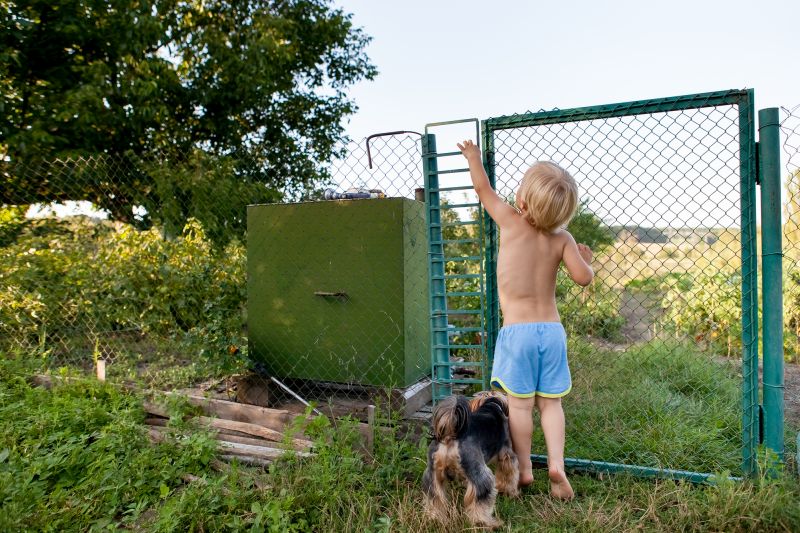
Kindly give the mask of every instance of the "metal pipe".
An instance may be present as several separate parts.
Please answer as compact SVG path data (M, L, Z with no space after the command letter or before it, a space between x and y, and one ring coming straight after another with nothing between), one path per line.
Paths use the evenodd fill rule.
M372 160L370 146L370 140L374 138L385 136L392 136L404 134L413 134L421 136L423 135L419 132L403 130L398 130L400 131L395 131L379 133L368 136L365 141L366 143L366 149L368 157L368 163L369 169L372 169Z
M784 378L782 278L781 191L780 168L780 125L778 107L759 110L759 142L761 201L761 239L762 243L763 369L764 439L764 443L782 462L784 454Z
M311 408L313 412L321 416L324 416L322 412L313 407L305 400L291 389L279 380L273 376L271 376L270 379L279 386L296 399L306 406Z
M452 394L452 387L449 383L451 376L451 369L448 363L450 354L447 332L447 306L444 259L444 248L442 240L439 185L435 134L425 134L421 140L424 173L429 245L429 280L432 341L432 391L434 403Z
M739 119L741 215L742 289L742 421L743 425L742 442L742 469L746 476L755 476L757 472L756 452L759 442L759 422L758 395L759 391L758 370L758 262L756 244L755 183L757 175L756 167L754 94L751 89L746 91L746 97L739 100Z
M713 474L701 473L690 471L647 467L571 458L565 458L565 467L575 470L598 473L625 473L640 477L682 480L700 484L714 484L720 478ZM547 455L531 455L532 464L547 465ZM728 477L723 479L735 481L741 481L741 477Z

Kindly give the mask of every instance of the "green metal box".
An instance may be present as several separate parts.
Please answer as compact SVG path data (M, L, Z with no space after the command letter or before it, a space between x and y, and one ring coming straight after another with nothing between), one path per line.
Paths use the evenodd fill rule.
M403 198L388 198L248 206L247 269L249 355L273 376L388 387L406 387L430 372L430 328L428 310L427 244L424 203Z

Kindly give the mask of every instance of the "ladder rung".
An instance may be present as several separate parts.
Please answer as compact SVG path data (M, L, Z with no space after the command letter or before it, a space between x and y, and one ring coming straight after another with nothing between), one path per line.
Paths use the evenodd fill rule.
M477 225L481 222L477 221L459 221L457 222L433 223L429 224L429 227L433 228L440 227L468 226L469 225ZM432 244L437 244L439 241L433 241Z
M441 170L429 171L428 170L426 174L430 176L431 175L442 175L447 174L460 173L469 172L469 168L463 168L463 169Z
M481 349L484 347L481 345L474 345L471 344L467 345L434 345L433 347L436 349Z
M483 294L479 292L469 291L455 291L453 292L448 292L444 294L444 296L453 297L461 297L480 296ZM443 296L440 293L439 296Z
M464 379L453 378L449 379L439 378L435 378L431 381L435 384L482 384L483 380L479 379L463 378Z
M444 279L477 279L481 278L481 274L452 274L450 275L446 275L445 274Z
M477 225L481 222L477 221L471 220L469 221L447 222L441 224L441 227L466 226L473 225ZM432 227L436 224L431 224Z
M436 188L430 188L425 192L442 192L453 191L470 190L474 190L472 185L467 186L444 187Z
M469 309L460 310L456 309L458 310L448 310L443 313L440 312L440 314L452 315L459 314L473 314L478 315L483 313L483 311L481 310ZM436 312L433 313L436 314Z
M468 361L459 362L451 361L448 362L434 362L432 366L440 366L444 367L448 366L453 367L453 366L458 367L482 367L484 362Z
M433 152L426 154L424 154L424 157L443 157L459 155L463 155L462 152L458 151L453 151L455 152L449 152L439 153Z
M432 245L451 244L477 244L480 242L475 239L451 239L453 240L432 241L431 243Z
M439 328L435 327L431 329L434 331L461 332L482 332L484 328L474 327L457 327L447 328L441 327Z

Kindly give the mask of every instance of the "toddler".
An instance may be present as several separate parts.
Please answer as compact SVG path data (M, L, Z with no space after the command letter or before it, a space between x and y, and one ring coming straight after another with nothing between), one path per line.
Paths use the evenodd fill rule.
M530 485L533 480L530 456L533 425L532 414L534 406L538 409L547 450L551 495L563 499L573 499L574 493L565 473L564 462L565 422L561 399L571 390L571 377L567 362L566 337L556 305L555 296L556 274L562 261L571 278L584 287L592 281L594 274L591 266L592 250L585 245L576 243L571 234L564 229L575 213L578 199L577 183L567 171L552 162L537 162L524 174L515 199L516 209L501 199L491 186L482 164L479 148L469 140L457 145L468 161L472 183L481 203L500 229L500 242L497 263L497 280L503 323L496 342L491 379L492 385L503 389L509 397L509 422L513 447L519 458L521 487Z

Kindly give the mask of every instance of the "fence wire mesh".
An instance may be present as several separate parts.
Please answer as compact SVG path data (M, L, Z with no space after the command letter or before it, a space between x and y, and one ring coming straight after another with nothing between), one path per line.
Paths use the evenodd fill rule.
M295 396L356 414L375 400L376 390L410 385L430 373L425 214L414 190L423 186L418 137L407 134L374 138L370 142L371 170L364 141L339 145L339 157L320 171L320 179L286 183L252 179L259 162L196 155L176 165L168 154L147 158L101 156L28 163L7 162L3 167L2 217L0 229L0 350L8 356L31 358L43 372L66 368L91 372L97 359L106 360L108 379L139 382L146 386L166 389L190 387L259 405L305 408ZM380 190L385 199L323 201L326 189L341 194L351 190ZM247 205L256 224L247 232Z
M188 389L255 404L301 410L305 399L337 414L364 416L368 403L409 400L403 393L431 374L427 230L424 205L415 199L424 182L419 137L404 133L370 140L371 169L364 141L340 145L337 158L314 178L284 183L261 174L261 162L193 155L179 159L168 153L149 158L99 156L32 163L4 162L0 223L0 353L29 360L42 372L68 368L90 373L97 359L106 360L109 379L164 389ZM560 313L568 332L574 389L565 400L568 456L662 468L738 472L742 461L742 387L752 380L741 364L742 310L742 208L740 181L740 113L736 106L726 105L497 130L493 137L496 184L501 196L511 198L525 169L535 160L554 160L569 169L579 182L582 204L569 230L595 249L596 280L582 290L560 275L557 289ZM800 359L800 321L794 308L800 299L800 222L800 110L784 110L782 132L787 163L784 276L786 361ZM481 316L484 272L480 263L446 262L447 294L447 308L465 311L451 317L449 344L470 346L485 344ZM482 256L483 226L463 223L480 219L473 190L443 191L441 204L460 206L442 211L446 257ZM797 431L800 401L796 370L787 369L787 431ZM380 191L385 200L325 200L325 191ZM452 350L453 363L478 363L480 349ZM452 367L456 377L485 379L483 366ZM546 449L539 434L533 452Z
M681 469L702 472L739 471L742 463L742 320L740 121L739 106L729 105L570 121L569 116L537 125L496 129L488 141L493 148L496 185L502 197L512 197L523 174L534 160L551 160L567 168L578 181L582 205L569 228L576 239L594 248L595 281L585 289L570 282L564 272L558 273L557 296L561 318L568 333L573 390L563 401L567 422L567 456L577 458L665 469ZM533 445L542 454L546 452L541 435Z
M785 420L787 456L791 457L795 452L796 435L800 432L800 355L800 105L789 108L781 108L781 133L784 189L783 238L783 270L784 352L786 364L784 376L785 396Z

